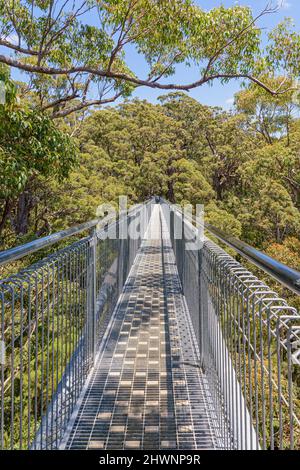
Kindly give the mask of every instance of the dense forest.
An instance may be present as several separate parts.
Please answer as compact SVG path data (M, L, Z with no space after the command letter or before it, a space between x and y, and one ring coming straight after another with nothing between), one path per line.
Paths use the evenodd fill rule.
M300 122L297 116L299 107L292 93L273 98L268 92L251 85L236 94L234 108L231 112L203 105L182 92L175 92L160 96L158 104L129 99L120 105L90 112L87 116L78 115L54 121L47 116L31 111L30 106L15 100L23 85L13 83L7 76L11 89L10 103L1 110L1 163L2 167L0 200L1 216L0 228L2 247L8 247L94 217L98 205L104 202L117 203L119 195L127 194L131 203L141 201L154 194L160 194L175 203L204 203L206 220L218 227L265 251L279 260L297 268L300 263L300 242L299 238L300 216Z

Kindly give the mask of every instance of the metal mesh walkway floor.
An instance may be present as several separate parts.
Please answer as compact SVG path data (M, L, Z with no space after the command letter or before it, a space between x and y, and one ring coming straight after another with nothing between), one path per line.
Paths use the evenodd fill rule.
M193 333L189 314L182 291L169 236L160 206L156 205L153 211L148 231L143 241L116 307L106 335L102 342L95 367L85 388L79 405L71 421L62 447L69 449L205 449L216 448L216 440L213 432L212 418L209 412L207 386L204 375L199 368L194 366L197 362L197 347Z

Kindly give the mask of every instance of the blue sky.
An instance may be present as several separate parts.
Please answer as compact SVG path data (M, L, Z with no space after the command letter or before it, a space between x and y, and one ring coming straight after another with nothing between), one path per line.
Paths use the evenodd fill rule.
M204 104L212 106L219 106L229 110L232 105L234 94L239 90L240 86L239 81L232 81L228 84L222 85L216 80L212 86L206 85L190 91L189 95ZM268 15L263 17L258 24L263 30L263 37L282 20L286 17L291 17L294 19L297 29L300 29L300 0L277 0L283 5L277 13ZM230 0L195 0L195 3L204 9L210 9L221 5L222 4L227 7L233 6L237 4L251 7L255 15L259 13L267 4L269 0L242 0L238 1ZM172 81L178 83L190 82L200 77L196 68L187 68L183 66L178 66L175 77L172 77ZM162 91L143 88L138 88L133 95L154 102L155 102L158 96L162 95ZM135 53L131 50L127 57L128 63L135 70L142 74L145 69L142 59Z

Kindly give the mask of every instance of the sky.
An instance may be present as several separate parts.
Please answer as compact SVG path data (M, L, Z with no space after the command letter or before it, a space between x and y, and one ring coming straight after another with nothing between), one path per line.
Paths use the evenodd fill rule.
M213 85L205 85L190 91L189 95L204 104L212 106L218 106L228 110L232 107L234 94L240 89L240 82L236 80L224 85L215 80ZM257 24L263 29L263 36L266 36L270 30L286 17L292 17L298 30L300 29L300 0L272 0L281 4L280 8L276 13L264 16ZM265 7L270 0L194 0L201 8L209 10L222 4L226 7L233 6L237 4L251 7L254 15L259 14ZM134 47L130 46L126 53L126 59L129 66L140 78L147 78L147 67L142 57L135 51ZM187 67L183 65L178 65L174 76L168 78L167 82L179 83L181 84L188 83L199 78L199 73L196 67ZM135 90L132 96L142 99L146 99L151 102L155 103L158 97L162 95L165 91L144 87L140 87ZM11 73L14 79L24 80L24 75L15 70ZM91 15L85 19L88 23L95 24L95 16Z

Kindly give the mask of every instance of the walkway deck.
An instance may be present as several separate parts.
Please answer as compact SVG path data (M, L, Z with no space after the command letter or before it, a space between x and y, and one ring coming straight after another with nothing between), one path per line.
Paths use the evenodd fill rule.
M160 206L156 205L153 211L148 231L139 251L113 315L106 337L102 341L96 364L65 438L63 446L68 449L205 449L216 448L216 440L212 431L212 421L208 409L208 396L205 378L199 368L194 366L197 362L197 348L186 303L182 291L169 236Z

